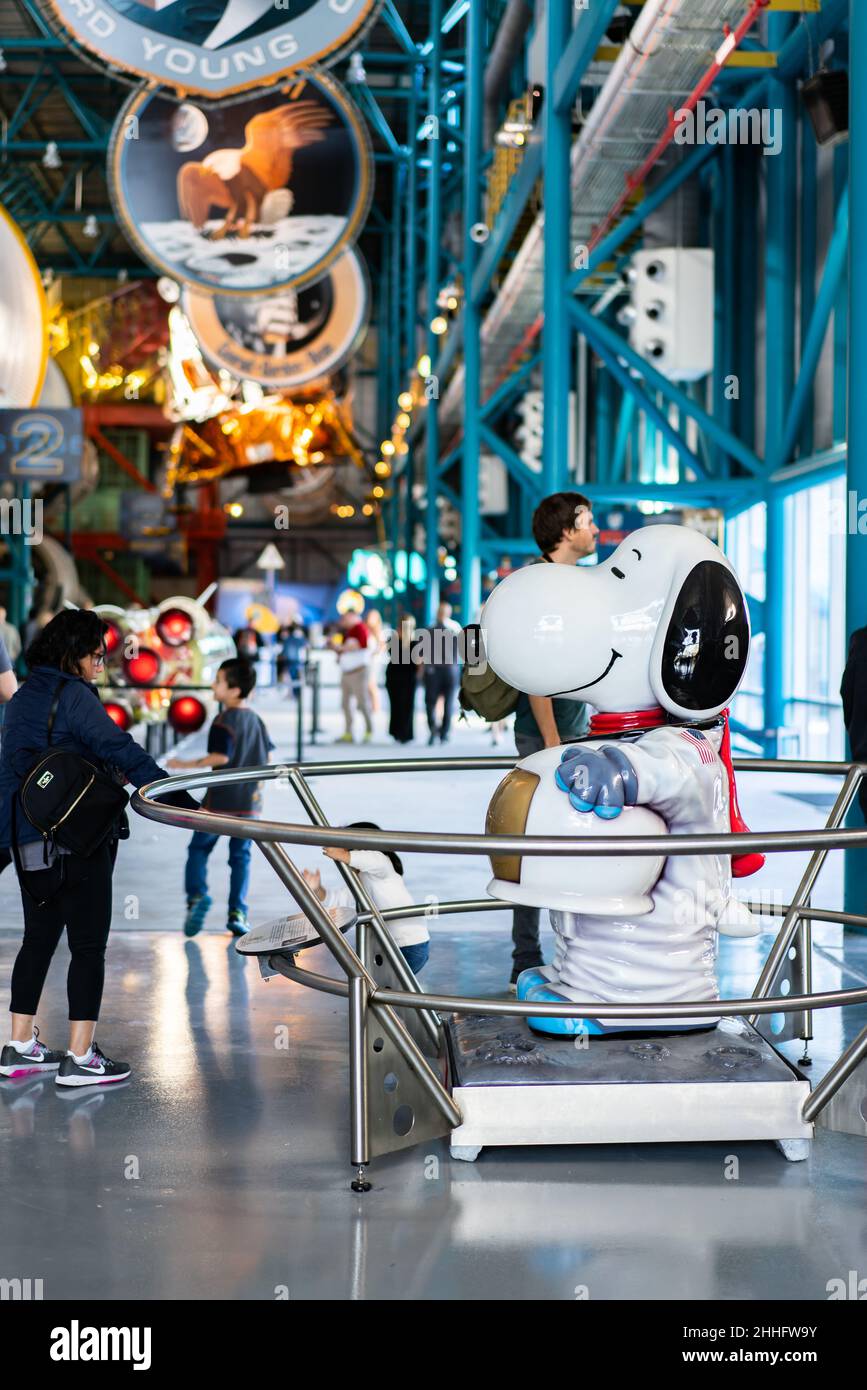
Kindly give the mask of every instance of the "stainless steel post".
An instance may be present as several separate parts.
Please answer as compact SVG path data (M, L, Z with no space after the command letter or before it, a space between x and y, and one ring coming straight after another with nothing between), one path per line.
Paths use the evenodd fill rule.
M802 918L800 923L802 971L801 992L808 997L812 992L813 985L812 952L812 921L807 918ZM809 1064L808 1045L813 1036L812 1023L812 1010L808 1008L803 1011L802 1019L803 1023L801 1037L804 1043L804 1055L801 1059L802 1064Z
M370 1162L367 1093L367 990L362 976L355 976L349 982L350 1100L351 1132L351 1164L358 1169Z
M296 900L306 915L317 927L324 943L328 945L336 959L350 979L356 976L363 977L371 990L376 984L364 969L358 957L342 934L335 926L320 900L308 886L300 872L282 845L259 841L262 852Z
M866 1026L833 1065L805 1102L802 1112L805 1121L814 1121L835 1095L849 1076L867 1054L867 1028Z
M800 921L800 909L808 904L809 898L828 851L823 848L814 851L803 875L754 989L753 997L758 999L766 997ZM838 829L853 800L861 779L861 771L856 767L848 771L829 817L826 829ZM750 1016L750 1022L755 1026L757 1015Z
M328 946L349 978L350 990L354 978L360 978L367 990L370 1009L376 1007L376 983L363 966L358 956L334 924L318 898L307 885L302 875L281 845L259 841L261 850L308 917L317 927L324 943ZM433 1101L454 1126L463 1121L459 1111L405 1028L391 1008L384 1005L376 1008L378 1020ZM410 996L417 1005L420 991L416 987Z
M304 743L303 725L304 685L304 679L302 674L297 681L290 678L290 688L296 700L296 717L297 721L296 740L296 746L297 760L299 764L303 761Z
M335 860L338 870L356 900L370 915L370 924L388 962L401 984L407 989L422 993L416 977L407 964L399 949L395 944L377 907L366 890L359 874L348 865ZM312 822L323 827L329 827L329 822L304 776L298 769L293 769L289 775L290 782ZM421 1022L432 1043L439 1049L441 1045L440 1027L428 1011L420 1011Z

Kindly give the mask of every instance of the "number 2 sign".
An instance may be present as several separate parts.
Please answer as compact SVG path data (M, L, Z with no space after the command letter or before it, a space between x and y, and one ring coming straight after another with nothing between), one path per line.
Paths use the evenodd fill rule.
M76 409L45 410L33 408L0 410L0 478L21 481L54 481L68 483L77 481L81 475L81 459L83 444L83 424L81 411Z

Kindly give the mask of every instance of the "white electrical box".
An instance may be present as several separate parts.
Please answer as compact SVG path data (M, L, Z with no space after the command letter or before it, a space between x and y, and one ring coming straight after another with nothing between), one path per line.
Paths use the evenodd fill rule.
M633 257L627 275L631 290L630 305L621 312L621 321L629 324L629 340L632 348L672 381L695 381L709 374L713 368L714 316L714 252L704 248L664 248L636 253Z
M481 515L501 515L508 511L509 494L508 489L508 473L505 463L498 457L492 454L481 454L479 462L479 509Z

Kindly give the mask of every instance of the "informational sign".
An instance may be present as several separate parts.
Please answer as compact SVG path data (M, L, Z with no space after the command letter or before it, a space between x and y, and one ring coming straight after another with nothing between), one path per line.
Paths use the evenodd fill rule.
M594 520L599 529L597 545L597 555L600 563L609 557L628 534L646 525L650 519L646 514L636 507L628 506L614 506L604 504L594 506L593 510Z
M40 482L49 481L71 483L80 480L84 437L82 412L77 409L46 410L41 408L27 409L0 409L0 479L22 482Z
M290 85L233 101L206 105L178 103L164 93L139 90L123 107L114 128L109 158L109 184L117 215L132 245L161 273L189 285L225 295L248 295L298 287L317 281L359 234L369 209L372 192L372 160L364 122L341 86L323 74L304 74Z
M274 543L268 543L262 551L256 561L257 568L267 571L274 571L279 570L285 567L285 562L279 551Z
M185 290L181 304L202 352L211 365L241 379L247 379L275 389L290 390L335 371L359 348L367 328L370 304L367 277L359 254L353 250L345 252L322 279L302 289L255 297L229 297Z
M20 229L1 205L0 208L0 348L0 408L30 406L38 401L43 385L48 357L48 310L38 268Z
M346 54L360 39L364 29L376 16L382 0L209 0L203 4L190 0L40 0L47 15L76 45L124 72L199 95L217 97L262 85L293 70L315 63L326 66Z

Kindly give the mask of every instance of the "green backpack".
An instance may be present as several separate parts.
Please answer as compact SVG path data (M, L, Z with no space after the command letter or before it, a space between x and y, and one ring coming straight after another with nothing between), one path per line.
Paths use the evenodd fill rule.
M464 641L465 663L462 669L459 696L459 702L462 710L475 712L488 722L496 722L503 719L515 710L519 697L519 692L498 676L486 662L481 637L481 629L475 624L464 629Z

